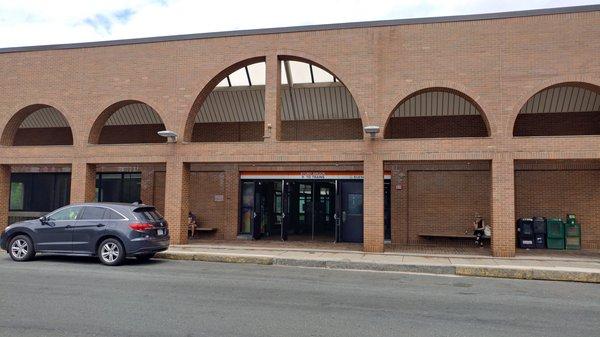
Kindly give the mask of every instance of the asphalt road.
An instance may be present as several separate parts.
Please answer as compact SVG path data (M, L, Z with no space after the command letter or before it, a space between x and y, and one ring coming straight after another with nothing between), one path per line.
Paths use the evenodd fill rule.
M591 284L511 280L314 269L289 267L225 264L179 261L155 260L142 264L133 261L122 267L106 267L89 258L42 257L27 263L13 263L6 254L0 254L0 336L425 336L598 336L600 329L600 286Z

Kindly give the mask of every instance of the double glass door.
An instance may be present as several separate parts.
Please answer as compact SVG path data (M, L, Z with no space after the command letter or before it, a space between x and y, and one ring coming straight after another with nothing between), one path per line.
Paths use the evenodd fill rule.
M241 186L241 211L240 234L250 235L256 239L263 237L273 237L285 240L292 238L299 241L310 240L362 242L363 220L362 193L362 181L342 181L338 180L324 181L289 180L243 180Z

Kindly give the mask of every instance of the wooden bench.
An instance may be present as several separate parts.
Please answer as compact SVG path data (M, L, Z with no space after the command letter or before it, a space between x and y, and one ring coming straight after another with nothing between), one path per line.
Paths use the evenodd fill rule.
M474 239L477 237L471 232L467 233L447 232L422 232L418 234L421 237L433 239L434 238L460 239ZM489 240L492 238L488 236L483 235L482 238L484 240Z
M475 235L471 232L464 234L466 233L448 232L424 232L417 234L422 237L433 238L448 238L467 239L474 239Z
M217 228L202 227L201 225L196 225L196 227L194 229L194 235L196 232L205 233L213 233L217 231ZM188 232L191 232L191 230L192 229L188 228ZM192 236L193 238L193 235Z

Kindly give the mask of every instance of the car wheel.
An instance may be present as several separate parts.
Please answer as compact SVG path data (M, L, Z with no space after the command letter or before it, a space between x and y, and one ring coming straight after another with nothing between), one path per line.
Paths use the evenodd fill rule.
M106 264L104 265L114 266L122 264L125 258L125 251L123 246L120 241L112 238L110 238L103 241L99 246L97 254L101 263Z
M151 253L149 254L145 254L136 256L136 259L140 262L146 262L153 258L155 255L155 253Z
M12 259L19 262L31 260L35 256L35 252L33 244L31 238L25 235L18 235L11 240L9 246L9 254Z

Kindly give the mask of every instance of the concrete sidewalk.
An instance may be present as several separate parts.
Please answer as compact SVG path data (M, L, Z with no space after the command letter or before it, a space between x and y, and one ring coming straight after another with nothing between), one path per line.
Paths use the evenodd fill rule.
M378 254L339 250L297 249L257 247L226 245L195 244L193 245L172 245L168 251L158 254L157 257L167 259L233 263L243 263L341 269L424 273L469 276L583 282L600 283L600 259L594 258L537 257L495 258L488 256L466 255L433 255L398 253L384 253Z

